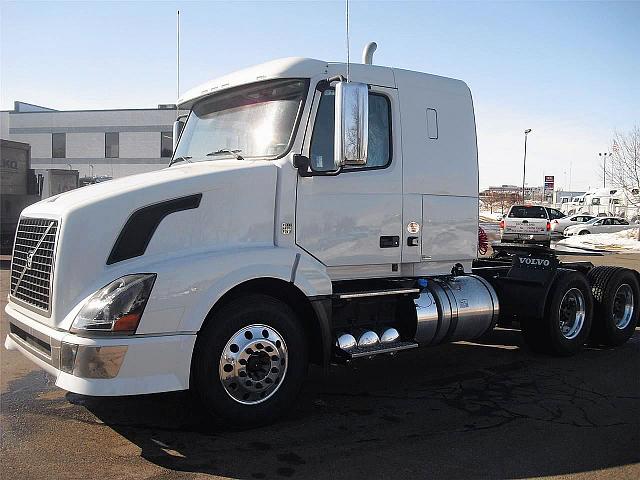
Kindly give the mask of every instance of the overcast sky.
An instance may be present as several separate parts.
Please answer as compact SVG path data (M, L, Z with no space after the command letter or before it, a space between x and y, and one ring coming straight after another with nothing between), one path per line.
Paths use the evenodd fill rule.
M556 175L557 185L571 185L574 189L598 186L602 176L597 153L610 148L612 134L640 124L640 2L546 2L525 3L451 2L359 2L351 0L351 56L357 60L366 41L378 41L375 63L459 78L469 83L475 101L481 186L522 183L523 129L532 128L528 144L528 184L541 184L543 174ZM0 7L0 109L12 109L14 99L60 109L93 109L153 106L176 101L175 52L175 11L181 9L181 91L238 68L284 56L304 56L333 61L345 60L344 2L61 2L1 2Z

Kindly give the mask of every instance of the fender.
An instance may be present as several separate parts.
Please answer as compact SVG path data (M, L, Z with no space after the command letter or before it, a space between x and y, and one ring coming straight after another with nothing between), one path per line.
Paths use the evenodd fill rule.
M331 283L324 266L303 252L299 252L293 249L274 247L257 251L253 248L251 252L239 251L233 255L225 254L224 258L216 259L222 262L215 265L220 275L211 275L211 270L204 270L209 286L202 290L199 296L185 313L179 331L198 332L208 313L222 296L236 286L249 280L261 278L273 278L293 283L306 297L313 297L331 294L332 288ZM299 260L295 262L298 255Z
M196 253L168 258L162 256L154 261L133 261L112 272L109 281L129 273L151 272L158 275L152 294L138 328L137 334L196 333L215 304L223 295L234 287L246 281L259 278L274 278L293 283L307 297L331 295L332 285L323 265L304 252L291 248L266 246L240 249L225 249Z

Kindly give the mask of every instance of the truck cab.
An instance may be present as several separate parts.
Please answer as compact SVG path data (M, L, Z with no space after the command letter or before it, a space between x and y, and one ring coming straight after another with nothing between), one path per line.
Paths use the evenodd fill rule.
M215 161L235 159L234 155L223 150L237 150L245 163L262 161L277 169L275 242L277 246L299 248L326 266L330 279L393 276L450 271L452 262L463 262L469 266L475 255L478 187L476 139L470 90L463 82L420 73L370 65L351 65L349 81L364 83L368 88L368 157L366 163L345 165L337 171L334 158L335 114L335 83L326 80L346 75L346 65L307 59L284 59L238 73L187 92L179 107L192 109L176 152L176 157L189 156L192 162L208 162L215 169ZM302 174L293 166L296 155L309 159L307 171ZM430 240L441 233L449 237L446 248ZM218 131L218 135L203 143L207 128ZM249 123L230 124L243 116L250 117ZM289 233L282 233L282 225L292 225ZM414 234L406 229L411 222Z
M348 65L304 58L287 58L242 70L194 88L179 98L178 108L190 111L187 119L176 122L177 143L171 165L163 170L92 185L39 202L23 210L14 245L9 301L6 310L11 324L5 347L21 351L56 378L58 387L86 395L126 395L193 389L206 409L236 424L261 424L286 411L301 385L308 362L327 365L451 341L475 339L497 324L503 302L509 315L517 315L510 283L510 262L476 268L478 224L478 170L475 123L471 93L465 82L428 74L366 64ZM565 302L577 333L554 347L562 354L576 353L590 329L592 302L586 279L580 279ZM636 303L623 329L625 335L637 321ZM630 289L632 303L638 295L634 274ZM550 290L538 289L544 304ZM550 268L549 283L555 278L555 262Z

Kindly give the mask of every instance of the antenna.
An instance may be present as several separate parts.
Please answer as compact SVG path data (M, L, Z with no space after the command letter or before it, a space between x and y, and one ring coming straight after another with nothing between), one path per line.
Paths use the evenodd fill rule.
M176 72L177 78L177 91L176 102L180 95L180 12L181 11L177 10L177 53L176 66L177 74Z
M349 82L350 76L350 50L349 27L349 0L346 0L346 39L347 61L347 82Z

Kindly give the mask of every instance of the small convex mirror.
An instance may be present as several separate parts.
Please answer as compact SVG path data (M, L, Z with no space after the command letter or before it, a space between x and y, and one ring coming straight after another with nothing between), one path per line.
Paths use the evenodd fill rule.
M350 82L338 82L335 88L335 127L334 158L336 170L345 165L363 165L367 164L368 140L368 86L362 83Z

